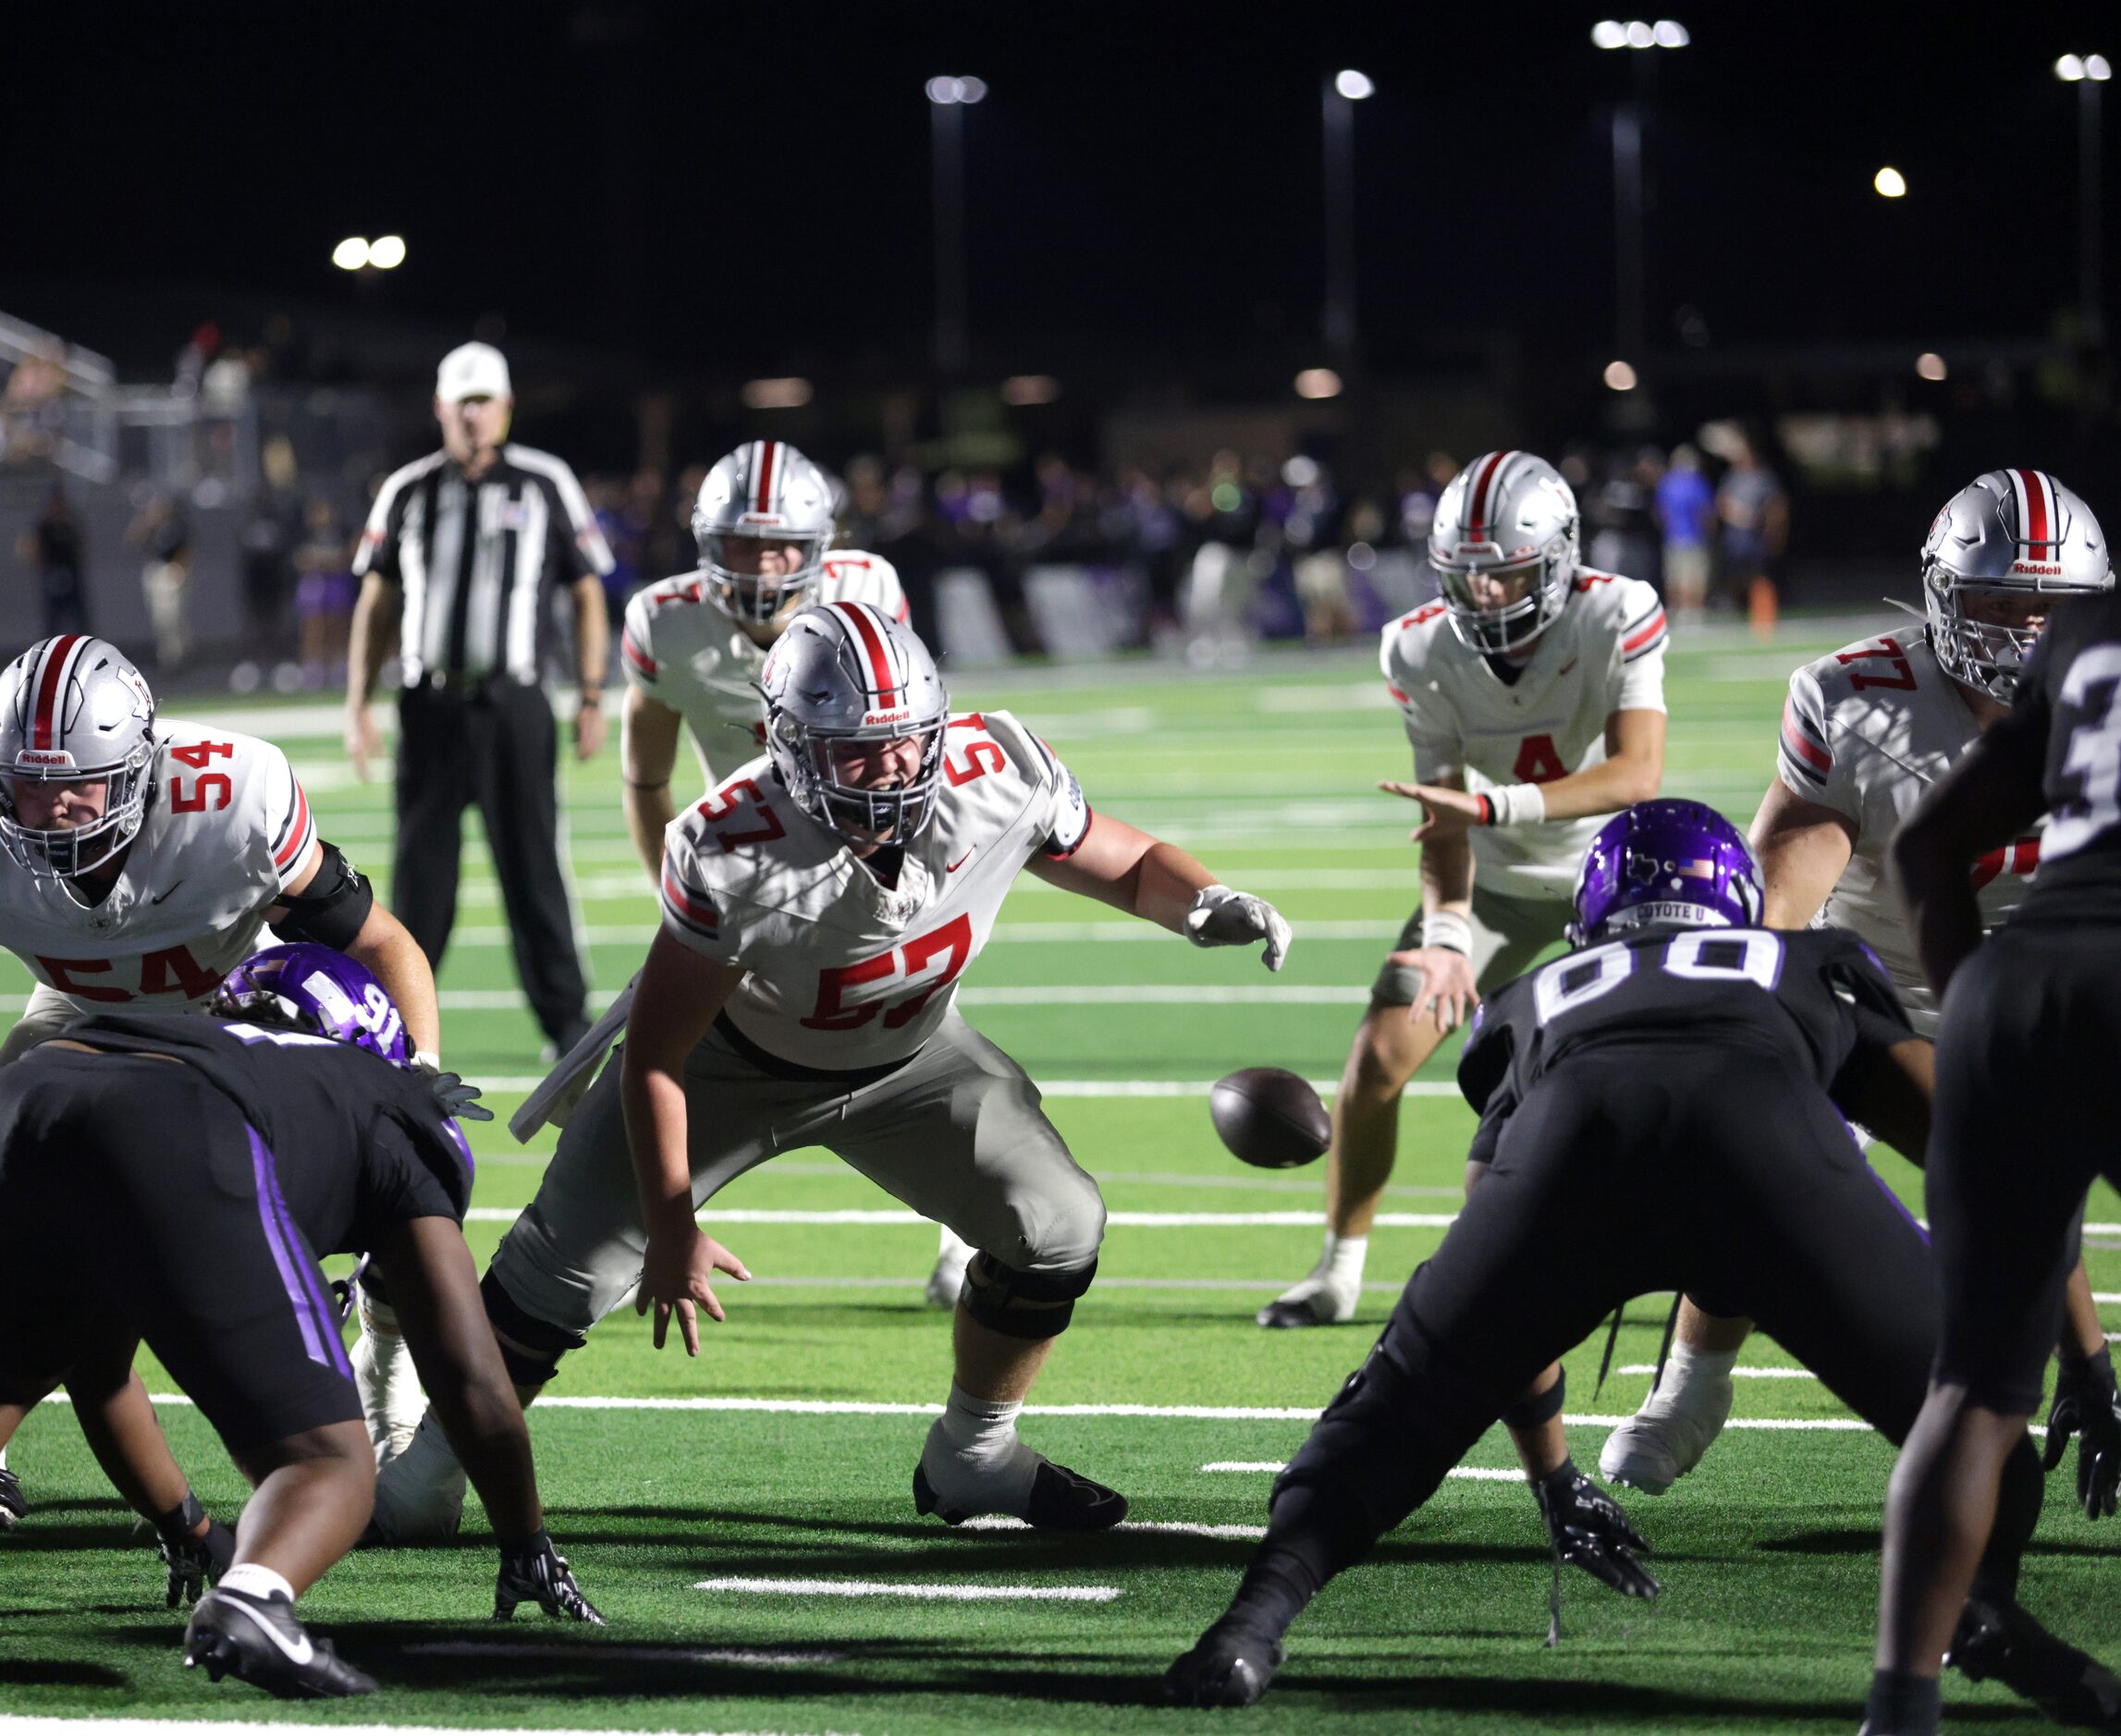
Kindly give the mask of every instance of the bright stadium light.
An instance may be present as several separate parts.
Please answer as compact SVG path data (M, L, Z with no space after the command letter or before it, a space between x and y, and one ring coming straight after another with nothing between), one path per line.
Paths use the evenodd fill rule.
M1915 369L1919 378L1931 382L1942 382L1947 378L1948 369L1943 358L1936 352L1924 352L1916 359Z
M1626 46L1628 42L1627 26L1618 20L1603 19L1593 25L1591 35L1594 45L1602 50L1618 50Z
M2085 76L2093 82L2108 82L2113 76L2111 64L2104 55L2094 54L2084 57Z
M1364 73L1354 69L1343 69L1337 74L1334 80L1334 89L1340 96L1350 101L1362 101L1373 95L1376 88L1373 81Z
M1304 370L1295 376L1293 389L1298 397L1313 400L1328 399L1339 396L1343 388L1340 373L1330 368L1318 367Z
M801 408L809 402L814 395L811 382L800 377L778 377L754 380L745 383L740 395L746 409L756 410Z
M394 235L385 235L369 243L367 251L367 263L378 270L392 270L402 264L407 257L407 247L403 238Z
M930 78L926 82L926 92L929 101L939 105L975 104L987 96L988 88L984 80L975 77L944 77Z
M1612 391L1623 393L1635 389L1638 383L1638 376L1634 367L1627 361L1615 359L1608 363L1602 373L1603 383Z
M983 100L988 90L985 81L975 77L966 76L959 80L961 101L967 104L975 104Z
M1907 191L1907 184L1903 174L1892 165L1880 167L1873 178L1874 189L1882 196L1888 199L1898 199L1904 197Z
M339 241L331 253L331 263L339 269L350 272L359 271L370 263L370 247L365 238L351 237Z
M2088 75L2084 58L2073 54L2062 55L2054 64L2054 70L2055 78L2066 82L2078 82Z
M1639 20L1631 20L1626 27L1627 44L1633 49L1647 49L1654 46L1656 42L1654 29L1649 23Z
M1670 49L1681 48L1689 44L1691 37L1682 23L1670 19L1658 19L1652 27L1656 46Z

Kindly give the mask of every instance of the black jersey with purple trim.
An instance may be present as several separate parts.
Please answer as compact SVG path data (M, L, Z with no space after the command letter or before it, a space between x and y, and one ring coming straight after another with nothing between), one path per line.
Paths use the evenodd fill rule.
M1644 1049L1673 1057L1733 1049L1781 1058L1794 1073L1832 1093L1845 1065L1861 1051L1888 1047L1913 1035L1885 969L1869 947L1846 931L1660 927L1588 947L1550 962L1496 991L1478 1008L1456 1075L1466 1102L1483 1117L1473 1155L1490 1154L1502 1124L1547 1072L1578 1053L1608 1047L1635 1051L1618 1065L1640 1065Z
M67 1026L66 1038L116 1053L172 1055L197 1070L234 1103L271 1152L288 1210L316 1254L367 1252L389 1228L414 1217L439 1216L461 1221L470 1204L474 1163L466 1139L422 1078L350 1045L279 1029L205 1018L182 1021L101 1014ZM250 1164L249 1154L229 1154L229 1160ZM33 1067L36 1050L16 1066Z

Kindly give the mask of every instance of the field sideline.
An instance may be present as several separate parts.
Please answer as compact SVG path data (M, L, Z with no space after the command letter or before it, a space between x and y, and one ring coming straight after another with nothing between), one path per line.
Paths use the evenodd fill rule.
M1247 1171L1221 1153L1206 1117L1206 1082L1253 1062L1333 1079L1379 957L1416 896L1410 807L1374 789L1404 773L1406 750L1370 653L1264 654L1244 670L1198 677L1163 666L967 674L954 703L1016 711L1070 764L1093 805L1188 846L1227 882L1270 897L1296 926L1289 968L1270 979L1249 952L1208 953L1026 880L965 983L966 1014L1049 1087L1048 1107L1115 1213L1098 1280L1037 1389L1025 1437L1134 1498L1130 1525L1086 1542L995 1527L961 1534L915 1518L908 1485L926 1419L948 1391L947 1326L920 1303L935 1232L822 1151L776 1160L729 1190L705 1217L756 1273L691 1363L627 1312L605 1323L533 1417L553 1534L613 1625L595 1634L531 1620L489 1626L493 1555L483 1547L357 1554L304 1599L304 1616L386 1684L373 1699L296 1708L182 1672L158 1572L59 1404L35 1413L8 1454L38 1510L0 1546L0 1736L34 1736L43 1718L239 1719L376 1727L837 1732L1179 1730L1208 1717L1162 1707L1154 1678L1220 1608L1263 1520L1266 1489L1453 1213L1470 1117L1440 1055L1406 1101L1401 1156L1356 1328L1265 1335L1250 1314L1315 1257L1320 1178ZM1850 1731L1868 1680L1879 1510L1891 1450L1764 1339L1747 1350L1735 1427L1672 1497L1630 1502L1667 1589L1655 1607L1626 1603L1571 1575L1558 1650L1544 1648L1549 1553L1500 1429L1373 1562L1332 1585L1293 1632L1290 1665L1244 1730ZM541 1070L474 818L458 935L443 972L446 1062L487 1084L498 1121L471 1130L481 1169L468 1236L481 1261L533 1190L553 1136L517 1147L505 1119ZM1776 718L1789 669L1882 622L1793 621L1772 647L1712 629L1670 653L1667 793L1709 801L1745 822L1772 775ZM597 986L607 995L635 968L656 919L651 885L624 837L614 747L565 775L571 857ZM338 748L336 708L179 702L166 712L268 733L292 755L324 831L388 889L388 787L356 783ZM2121 1532L2084 1522L2059 1473L2027 1573L2026 1603L2113 1662L2121 1636L2107 1554ZM1613 1373L1595 1396L1599 1343L1568 1359L1575 1456L1583 1466L1646 1390L1668 1299L1631 1305ZM240 1483L196 1412L172 1401L160 1413L203 1500L232 1515ZM1946 1680L1954 1720L1996 1730L2048 1729L2005 1693ZM2087 1252L2096 1290L2121 1294L2121 1200L2097 1190ZM19 1007L29 978L0 960L0 1025ZM1919 1176L1882 1152L1880 1171L1919 1212Z

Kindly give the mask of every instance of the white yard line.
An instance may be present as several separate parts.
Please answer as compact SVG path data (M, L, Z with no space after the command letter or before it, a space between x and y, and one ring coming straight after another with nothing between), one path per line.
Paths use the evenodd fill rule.
M844 1661L845 1654L823 1650L772 1650L737 1647L705 1648L660 1645L513 1643L455 1641L411 1644L398 1648L404 1655L516 1659L593 1659L616 1666L635 1663L728 1664L754 1667L791 1669L833 1665Z
M221 1719L182 1719L117 1717L43 1717L0 1714L0 1736L242 1736L248 1732L314 1732L326 1729L336 1736L554 1736L564 1729L564 1736L789 1736L788 1732L756 1730L720 1731L690 1726L686 1730L579 1730L548 1724L536 1727L440 1726L407 1724L325 1724L231 1717ZM522 1651L543 1653L549 1648L524 1646ZM852 1736L852 1732L834 1731L829 1736Z
M1164 1521L1123 1521L1110 1529L1119 1532L1148 1533L1194 1535L1220 1539L1256 1541L1267 1535L1265 1526ZM964 1522L959 1528L965 1531L1029 1531L1034 1529L1025 1520L1001 1515L982 1515Z
M1108 1603L1121 1595L1119 1587L1094 1585L1041 1586L921 1583L727 1576L696 1581L693 1588L704 1591L801 1597L887 1597L943 1601L1040 1601Z
M1815 1380L1819 1377L1808 1369L1798 1367L1763 1366L1735 1366L1729 1372L1733 1376L1740 1378L1789 1379ZM1651 1375L1657 1372L1655 1364L1639 1363L1622 1366L1613 1372L1627 1375Z
M1287 1468L1285 1461L1226 1461L1205 1463L1199 1468L1203 1473L1279 1473ZM1458 1466L1446 1473L1448 1479L1512 1482L1523 1482L1526 1479L1522 1469Z

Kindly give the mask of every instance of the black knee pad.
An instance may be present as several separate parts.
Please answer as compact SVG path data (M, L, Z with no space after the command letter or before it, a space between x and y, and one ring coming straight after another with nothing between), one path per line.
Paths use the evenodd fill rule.
M480 1282L482 1298L511 1382L520 1387L543 1387L557 1376L559 1357L586 1344L586 1336L533 1317L512 1299L490 1268Z
M1501 1419L1513 1432L1541 1426L1563 1411L1565 1398L1565 1371L1558 1371L1558 1376L1553 1386L1545 1392L1517 1400L1503 1410Z
M976 1322L1006 1336L1035 1341L1057 1337L1071 1322L1074 1302L1089 1290L1098 1265L1094 1258L1086 1267L1060 1273L1032 1273L1011 1268L982 1251L969 1264L963 1300L968 1312Z

